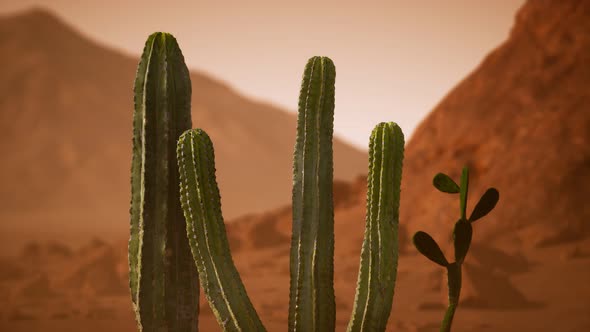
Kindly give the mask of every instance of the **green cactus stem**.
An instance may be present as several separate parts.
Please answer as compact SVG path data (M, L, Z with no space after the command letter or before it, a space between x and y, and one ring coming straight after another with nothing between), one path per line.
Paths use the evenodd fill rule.
M335 326L335 304L333 280L334 226L333 193L333 162L332 139L333 134L335 67L332 61L326 57L314 57L308 60L304 73L299 101L299 107L293 171L293 220L290 265L289 331L333 331Z
M460 193L460 218L455 224L453 231L453 237L455 256L455 262L449 264L444 256L437 243L427 233L420 231L415 234L413 238L414 244L420 253L426 257L447 269L448 293L448 299L449 303L440 328L440 332L450 332L451 327L454 316L459 303L460 294L462 279L462 265L466 256L472 240L472 223L488 214L496 205L499 199L499 193L497 189L493 188L489 188L480 199L468 220L466 217L466 211L468 194L469 174L468 167L463 167L460 185L457 185L449 176L442 173L437 174L433 180L433 185L442 192L453 194Z
M468 251L472 238L472 226L470 222L463 220L459 220L455 225L453 233L454 248L455 254L455 260L458 264L462 264Z
M448 264L447 269L448 295L448 299L449 303L442 322L440 332L450 332L452 324L453 319L457 308L459 304L460 293L462 281L462 275L461 264L455 263Z
M460 204L461 220L467 220L466 217L467 199L468 194L469 174L469 169L465 166L462 171L461 181L460 186Z
M232 259L221 210L220 195L215 174L214 150L211 140L205 132L199 129L186 131L180 138L177 145L178 167L180 172L181 194L182 205L187 224L186 231L188 236L193 257L198 269L200 281L211 308L218 322L224 331L237 331L252 332L265 330L253 306L248 297L241 279Z
M404 152L404 137L400 127L396 124L391 122L378 124L373 131L370 140L366 225L361 253L361 259L353 312L347 331L385 331L391 311L397 272L399 208L402 168Z
M140 331L174 332L179 331L195 332L198 328L198 305L199 287L196 267L192 258L186 234L186 226L179 199L179 177L175 151L176 141L183 131L191 127L191 114L190 110L191 88L189 73L176 40L171 34L155 33L148 38L138 67L134 90L135 108L133 118L133 152L131 172L131 221L129 247L130 285L132 299Z

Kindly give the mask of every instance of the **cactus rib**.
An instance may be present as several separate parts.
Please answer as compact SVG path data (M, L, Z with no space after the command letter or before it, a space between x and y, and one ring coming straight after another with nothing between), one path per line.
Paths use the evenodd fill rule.
M399 207L402 168L404 149L404 139L402 131L397 124L391 122L378 124L371 134L367 199L367 210L365 234L361 254L361 259L353 312L347 331L385 331L392 305L397 271Z
M191 97L191 85L188 72L182 54L174 37L165 33L154 33L148 37L138 68L134 90L135 107L133 119L133 154L131 172L131 220L129 249L130 283L132 299L140 331L180 331L195 332L198 328L198 300L199 288L196 268L192 259L185 231L186 227L179 201L179 177L176 162L175 146L176 140L183 131L191 127L190 101Z
M335 66L328 57L314 57L308 60L304 73L299 102L297 133L294 156L293 195L293 227L290 264L290 278L289 331L333 331L335 324L335 305L333 279L334 228L333 195L333 155L332 146L334 107Z
M218 322L224 331L265 331L263 326L248 296L232 259L230 251L221 210L220 195L215 176L215 166L213 145L208 135L202 129L193 129L185 132L180 138L177 145L178 167L180 173L182 206L187 223L187 232L193 256L199 272L200 281L211 308L215 315Z

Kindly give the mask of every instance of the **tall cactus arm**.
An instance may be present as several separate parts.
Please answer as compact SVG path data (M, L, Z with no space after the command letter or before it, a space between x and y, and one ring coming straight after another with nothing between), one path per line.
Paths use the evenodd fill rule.
M293 197L293 222L290 267L289 331L333 331L335 327L335 303L333 281L334 228L333 195L333 162L332 139L333 134L335 67L332 61L326 57L314 57L308 60L304 73L299 102L297 133L294 156Z
M179 47L173 36L165 33L154 33L148 38L139 64L134 87L133 150L131 173L131 222L129 247L130 289L140 331L198 331L198 301L199 287L196 267L192 258L186 235L186 226L179 201L179 177L175 149L176 141L183 131L191 127L191 115L190 111L191 87L188 70Z
M368 183L366 225L353 312L347 331L384 331L391 311L397 270L399 209L402 167L404 150L404 137L400 128L394 123L381 123L375 127L371 135Z
M206 296L218 322L224 331L265 331L263 326L253 306L250 301L231 256L221 210L220 195L215 176L215 166L213 145L207 134L199 129L186 131L180 138L177 145L178 167L180 172L181 194L181 201L187 223L187 232L193 256L198 268L200 281Z

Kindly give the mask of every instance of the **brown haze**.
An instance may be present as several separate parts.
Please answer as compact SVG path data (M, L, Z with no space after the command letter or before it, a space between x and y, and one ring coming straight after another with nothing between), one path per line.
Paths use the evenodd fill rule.
M4 156L0 168L0 210L2 247L17 244L24 234L62 239L87 241L90 235L121 235L127 230L130 191L129 180L131 149L131 119L133 108L132 87L138 60L103 47L85 39L67 25L43 10L32 10L17 16L0 19L0 62L11 65L3 67L0 85L2 96L0 107L0 155ZM194 71L191 75L193 90L193 126L205 129L214 141L224 214L228 219L244 213L258 212L290 202L292 176L291 168L296 124L295 115L261 102L255 102L239 95L226 85ZM365 153L335 139L335 173L337 178L349 179L366 172L367 158Z
M302 0L292 1L258 0L222 2L213 0L181 0L159 1L131 0L1 0L0 13L13 13L35 5L46 7L59 14L87 36L130 54L138 54L148 33L155 31L166 31L174 34L179 40L189 68L198 69L230 83L239 91L283 107L289 111L295 111L302 68L309 57L316 55L328 55L337 65L335 131L342 138L366 150L369 133L377 122L395 120L410 136L417 125L446 93L478 64L486 53L507 37L515 13L525 0L500 0L492 1L455 0L435 1L382 0L347 1L335 0Z
M418 229L429 231L448 253L448 236L459 211L457 197L437 192L431 185L432 175L442 170L457 179L461 165L466 164L472 169L469 211L488 186L496 186L500 192L499 206L489 216L474 224L474 242L464 265L464 283L453 331L557 331L584 332L590 330L590 238L588 198L590 194L590 34L590 2L580 0L563 2L530 1L519 11L509 39L489 55L478 68L447 95L422 124L407 145L404 166L400 222L402 250L392 313L388 330L403 331L436 331L444 311L446 286L442 269L418 254L407 239ZM95 240L76 250L58 242L31 243L15 258L7 258L0 262L0 311L0 331L133 331L135 327L127 289L126 233L116 234L119 241L111 244ZM263 213L251 214L234 219L228 226L233 256L253 302L270 332L286 330L289 279L290 207L286 206ZM335 279L338 330L344 329L351 311L364 226L366 179L361 176L352 181L336 181L334 186L336 247L335 252ZM201 330L219 331L207 303L202 301ZM34 142L19 133L22 151ZM39 124L39 130L54 130Z

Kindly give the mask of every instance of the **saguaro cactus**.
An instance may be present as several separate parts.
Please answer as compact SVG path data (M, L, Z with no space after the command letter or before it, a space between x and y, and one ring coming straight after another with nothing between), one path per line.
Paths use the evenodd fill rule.
M135 108L133 118L133 152L131 172L131 221L129 247L130 285L132 299L140 331L176 332L181 331L197 332L199 291L197 272L190 250L186 233L186 225L179 199L179 177L176 158L176 142L182 132L191 127L191 85L188 71L181 52L174 37L165 33L154 33L148 38L138 67L134 90Z
M370 152L368 181L366 224L356 293L352 317L348 326L348 331L384 331L391 311L397 272L398 250L398 234L400 191L404 148L404 136L398 125L392 122L378 124L373 131L370 140Z
M489 188L480 199L469 218L466 217L466 212L468 192L469 174L468 168L464 167L462 173L460 185L457 185L449 176L442 173L437 174L433 180L433 185L442 192L453 194L460 193L460 218L455 224L453 232L454 247L455 253L455 262L451 263L448 262L435 240L427 233L420 231L415 234L413 238L414 245L424 256L441 266L447 268L448 292L448 297L449 303L442 322L440 332L446 332L450 331L455 312L459 304L460 293L462 281L462 272L461 268L468 251L472 238L472 223L488 214L496 205L499 199L499 192L494 188Z
M299 102L298 122L293 167L293 218L290 271L289 331L333 331L335 324L335 304L333 280L334 224L333 197L333 160L332 141L333 131L335 80L335 66L328 57L313 57L308 62L304 72Z

